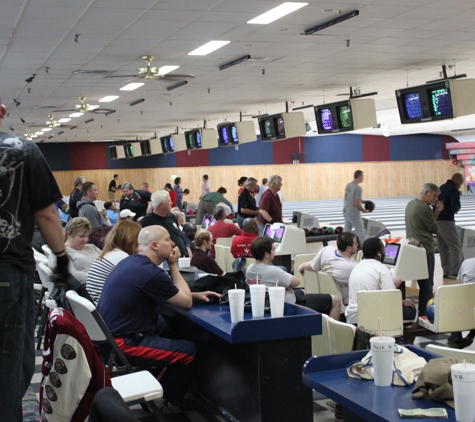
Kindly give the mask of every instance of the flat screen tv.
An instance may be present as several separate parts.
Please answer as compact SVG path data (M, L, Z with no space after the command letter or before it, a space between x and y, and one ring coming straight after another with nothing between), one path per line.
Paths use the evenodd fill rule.
M385 249L385 257L382 263L388 265L395 266L397 261L398 256L401 246L400 244L386 244Z
M160 141L162 149L162 153L165 154L173 153L175 151L174 149L174 145L172 137L172 135L167 135L169 136L162 137L161 136Z
M265 116L259 118L259 128L262 141L272 141L286 138L285 129L285 125L284 120L282 114L275 114L277 115Z
M352 105L350 100L346 100L340 102L328 104L318 105L314 107L318 133L322 134L327 133L332 133L345 132L354 130Z
M449 119L454 117L451 91L449 81L442 81L429 84L396 90L396 96L400 118L402 124L416 123Z
M134 152L133 145L129 143L130 144L124 144L123 146L126 159L127 158L133 158L134 156Z
M143 140L145 141L140 141L140 147L142 156L144 156L151 155L151 151L150 142L149 140Z
M285 229L285 227L280 227L275 230L274 236L273 238L276 243L281 243L284 235Z
M239 144L239 140L238 133L235 123L224 123L217 126L218 137L220 146L230 146Z
M184 133L185 137L186 147L189 150L196 149L200 149L202 146L201 134L200 129L192 129L194 130L187 131Z

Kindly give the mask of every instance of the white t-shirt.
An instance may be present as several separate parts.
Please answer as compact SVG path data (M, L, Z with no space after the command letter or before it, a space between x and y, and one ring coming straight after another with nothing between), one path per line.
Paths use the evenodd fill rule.
M318 253L311 262L311 267L315 272L322 271L332 275L336 282L340 284L342 291L342 296L343 302L346 306L348 303L348 281L353 268L358 264L353 258L349 257L348 258L341 256L335 246L330 245L325 247L321 250Z
M389 269L380 262L374 259L364 259L354 267L349 278L349 301L345 313L348 323L357 324L358 319L357 300L357 293L360 291L368 291L391 290L396 288L394 284L393 277Z
M278 286L286 287L285 302L295 304L296 302L296 297L293 288L287 289L290 286L292 275L278 267L273 265L261 264L252 264L247 268L246 275L246 280L256 280L256 275L258 276L259 282L270 287L276 286L276 281L278 281Z
M202 196L204 196L209 193L211 192L211 186L209 181L207 181L202 184Z
M475 258L471 258L463 261L458 274L457 279L459 281L462 283L475 283Z

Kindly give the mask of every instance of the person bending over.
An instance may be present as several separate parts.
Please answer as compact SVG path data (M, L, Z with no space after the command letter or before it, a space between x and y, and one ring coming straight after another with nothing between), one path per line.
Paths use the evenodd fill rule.
M256 264L252 264L247 268L246 277L246 282L253 283L258 278L259 282L268 286L275 286L277 281L277 284L286 288L285 302L292 303L308 307L322 313L324 313L339 321L340 315L341 301L338 296L327 294L308 294L302 289L296 289L300 282L298 278L288 273L279 267L272 265L275 253L275 245L273 240L267 237L258 237L252 242L251 246L252 254L256 260Z

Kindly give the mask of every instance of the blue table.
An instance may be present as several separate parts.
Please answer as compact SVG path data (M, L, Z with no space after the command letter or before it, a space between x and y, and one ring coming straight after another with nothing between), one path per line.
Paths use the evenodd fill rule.
M312 392L302 383L301 368L311 354L311 336L321 334L321 314L310 309L296 305L285 304L284 317L272 319L268 313L263 318L253 319L251 313L245 313L245 320L235 324L230 323L229 306L194 304L192 310L186 311L171 307L172 314L167 314L167 309L163 310L166 316L173 316L173 328L179 331L180 335L198 344L200 356L197 371L192 386L193 392L203 404L226 420L248 422L275 422L284 421L313 422L313 409Z
M398 409L408 409L442 407L448 411L449 419L441 419L455 421L455 413L453 409L441 403L423 399L412 400L411 393L414 386L404 387L376 387L373 381L350 379L347 374L346 367L351 363L362 359L367 354L367 350L323 356L310 358L305 364L303 370L303 383L342 405L344 409L344 420L357 421L393 421L404 420L398 416ZM439 356L414 346L406 345L408 349L428 360ZM416 418L417 422L434 421L430 418Z

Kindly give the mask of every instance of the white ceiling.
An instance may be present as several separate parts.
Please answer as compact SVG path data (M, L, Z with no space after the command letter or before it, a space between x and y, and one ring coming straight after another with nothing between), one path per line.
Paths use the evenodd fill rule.
M29 126L43 125L52 111L56 121L70 112L53 112L55 109L74 109L78 96L85 96L87 104L100 104L96 101L106 95L121 95L116 101L100 105L117 111L107 116L89 112L71 121L78 128L58 127L36 140L50 142L148 138L156 131L159 136L185 128L202 126L205 119L209 128L225 121L238 121L240 112L248 116L285 111L285 101L289 102L289 107L338 101L345 97L335 95L359 87L362 92L379 91L375 98L379 123L396 134L413 133L444 133L471 139L471 132L454 130L475 127L473 116L444 122L400 126L394 92L398 88L419 85L439 77L442 64L455 66L456 72L475 78L475 0L308 0L308 6L268 25L248 25L247 21L281 3L277 1L255 0L26 0L2 0L0 19L0 94L9 112L1 129L23 135ZM114 76L136 74L144 64L140 56L155 55L154 66L179 65L175 73L196 75L186 85L171 91L165 89L176 81L158 80L140 80L146 85L132 92L119 91L131 78L108 78L104 75L72 74L76 70L105 70ZM360 12L358 16L309 36L299 35L306 29L336 17L336 9L344 13L356 9ZM189 52L211 40L229 40L230 44L206 56L188 56ZM248 54L257 59L220 71L218 66ZM303 110L307 121L315 126L313 108ZM381 135L381 129L368 129L365 133ZM132 107L129 103L142 98L146 101ZM37 75L30 85L24 81L33 74ZM449 76L455 74L453 68L448 70ZM13 98L21 102L16 108ZM76 44L74 34L80 34Z

